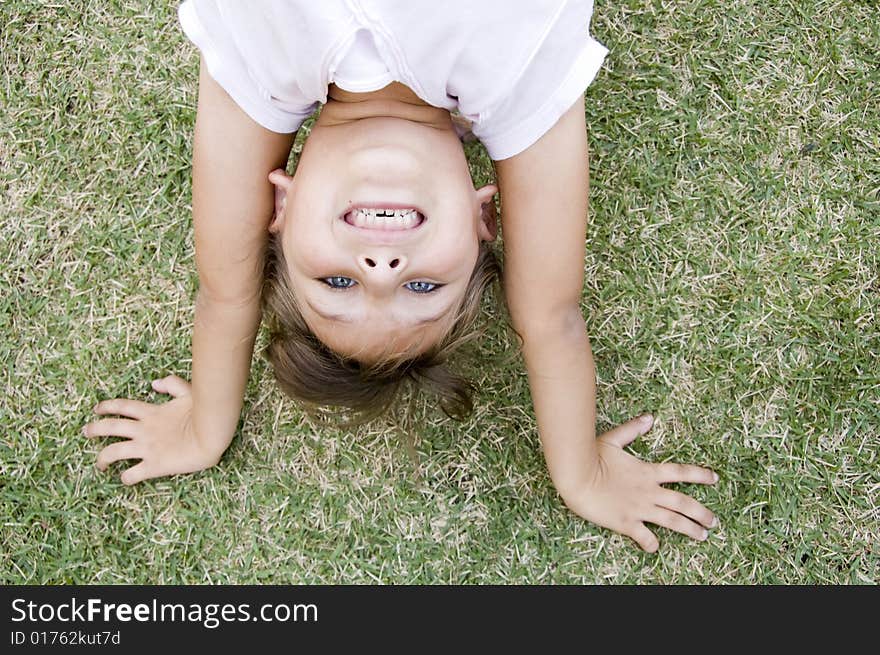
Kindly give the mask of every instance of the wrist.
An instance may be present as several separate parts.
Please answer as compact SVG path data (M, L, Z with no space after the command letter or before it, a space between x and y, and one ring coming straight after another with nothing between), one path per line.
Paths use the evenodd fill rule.
M231 444L234 435L218 434L205 434L194 431L195 444L199 454L200 459L206 462L211 466L217 463Z
M557 492L567 505L572 499L582 498L584 489L590 486L596 475L601 465L600 461L588 461L585 457L580 463L577 471L570 471L551 476L551 480Z
M190 431L201 459L210 461L212 465L217 463L228 448L233 438L237 424L237 418L232 422L218 420L218 415L210 410L204 411L198 411L198 407L194 406L191 414Z

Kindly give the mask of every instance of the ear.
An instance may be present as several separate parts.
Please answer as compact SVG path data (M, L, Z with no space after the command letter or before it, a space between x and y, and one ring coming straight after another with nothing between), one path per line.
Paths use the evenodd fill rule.
M477 198L481 208L481 213L478 228L478 232L481 240L488 241L494 241L497 235L497 214L494 200L494 196L498 193L498 189L496 185L486 185L476 191Z
M293 178L287 174L285 170L278 168L269 173L269 180L274 186L274 192L275 204L273 217L268 229L273 233L278 233L282 231L285 218L285 212L287 195L291 188L293 182Z

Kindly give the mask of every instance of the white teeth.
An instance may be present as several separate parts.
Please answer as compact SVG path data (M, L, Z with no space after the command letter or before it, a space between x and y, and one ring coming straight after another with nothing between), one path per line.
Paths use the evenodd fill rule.
M381 229L409 229L419 224L419 215L415 210L409 209L394 210L390 209L371 209L357 208L351 214L351 223L358 227Z

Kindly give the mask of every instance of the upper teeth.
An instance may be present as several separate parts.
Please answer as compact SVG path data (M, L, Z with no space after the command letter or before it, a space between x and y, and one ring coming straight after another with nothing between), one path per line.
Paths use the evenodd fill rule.
M419 220L419 215L414 209L370 209L358 208L353 211L351 215L353 224L358 227L381 227L385 229L406 229L417 226Z

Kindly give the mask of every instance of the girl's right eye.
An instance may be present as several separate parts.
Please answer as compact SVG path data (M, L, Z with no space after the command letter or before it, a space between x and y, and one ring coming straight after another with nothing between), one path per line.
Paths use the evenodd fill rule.
M323 278L322 281L323 282L333 289L346 289L355 285L356 283L353 279L342 276L332 276L327 278Z

